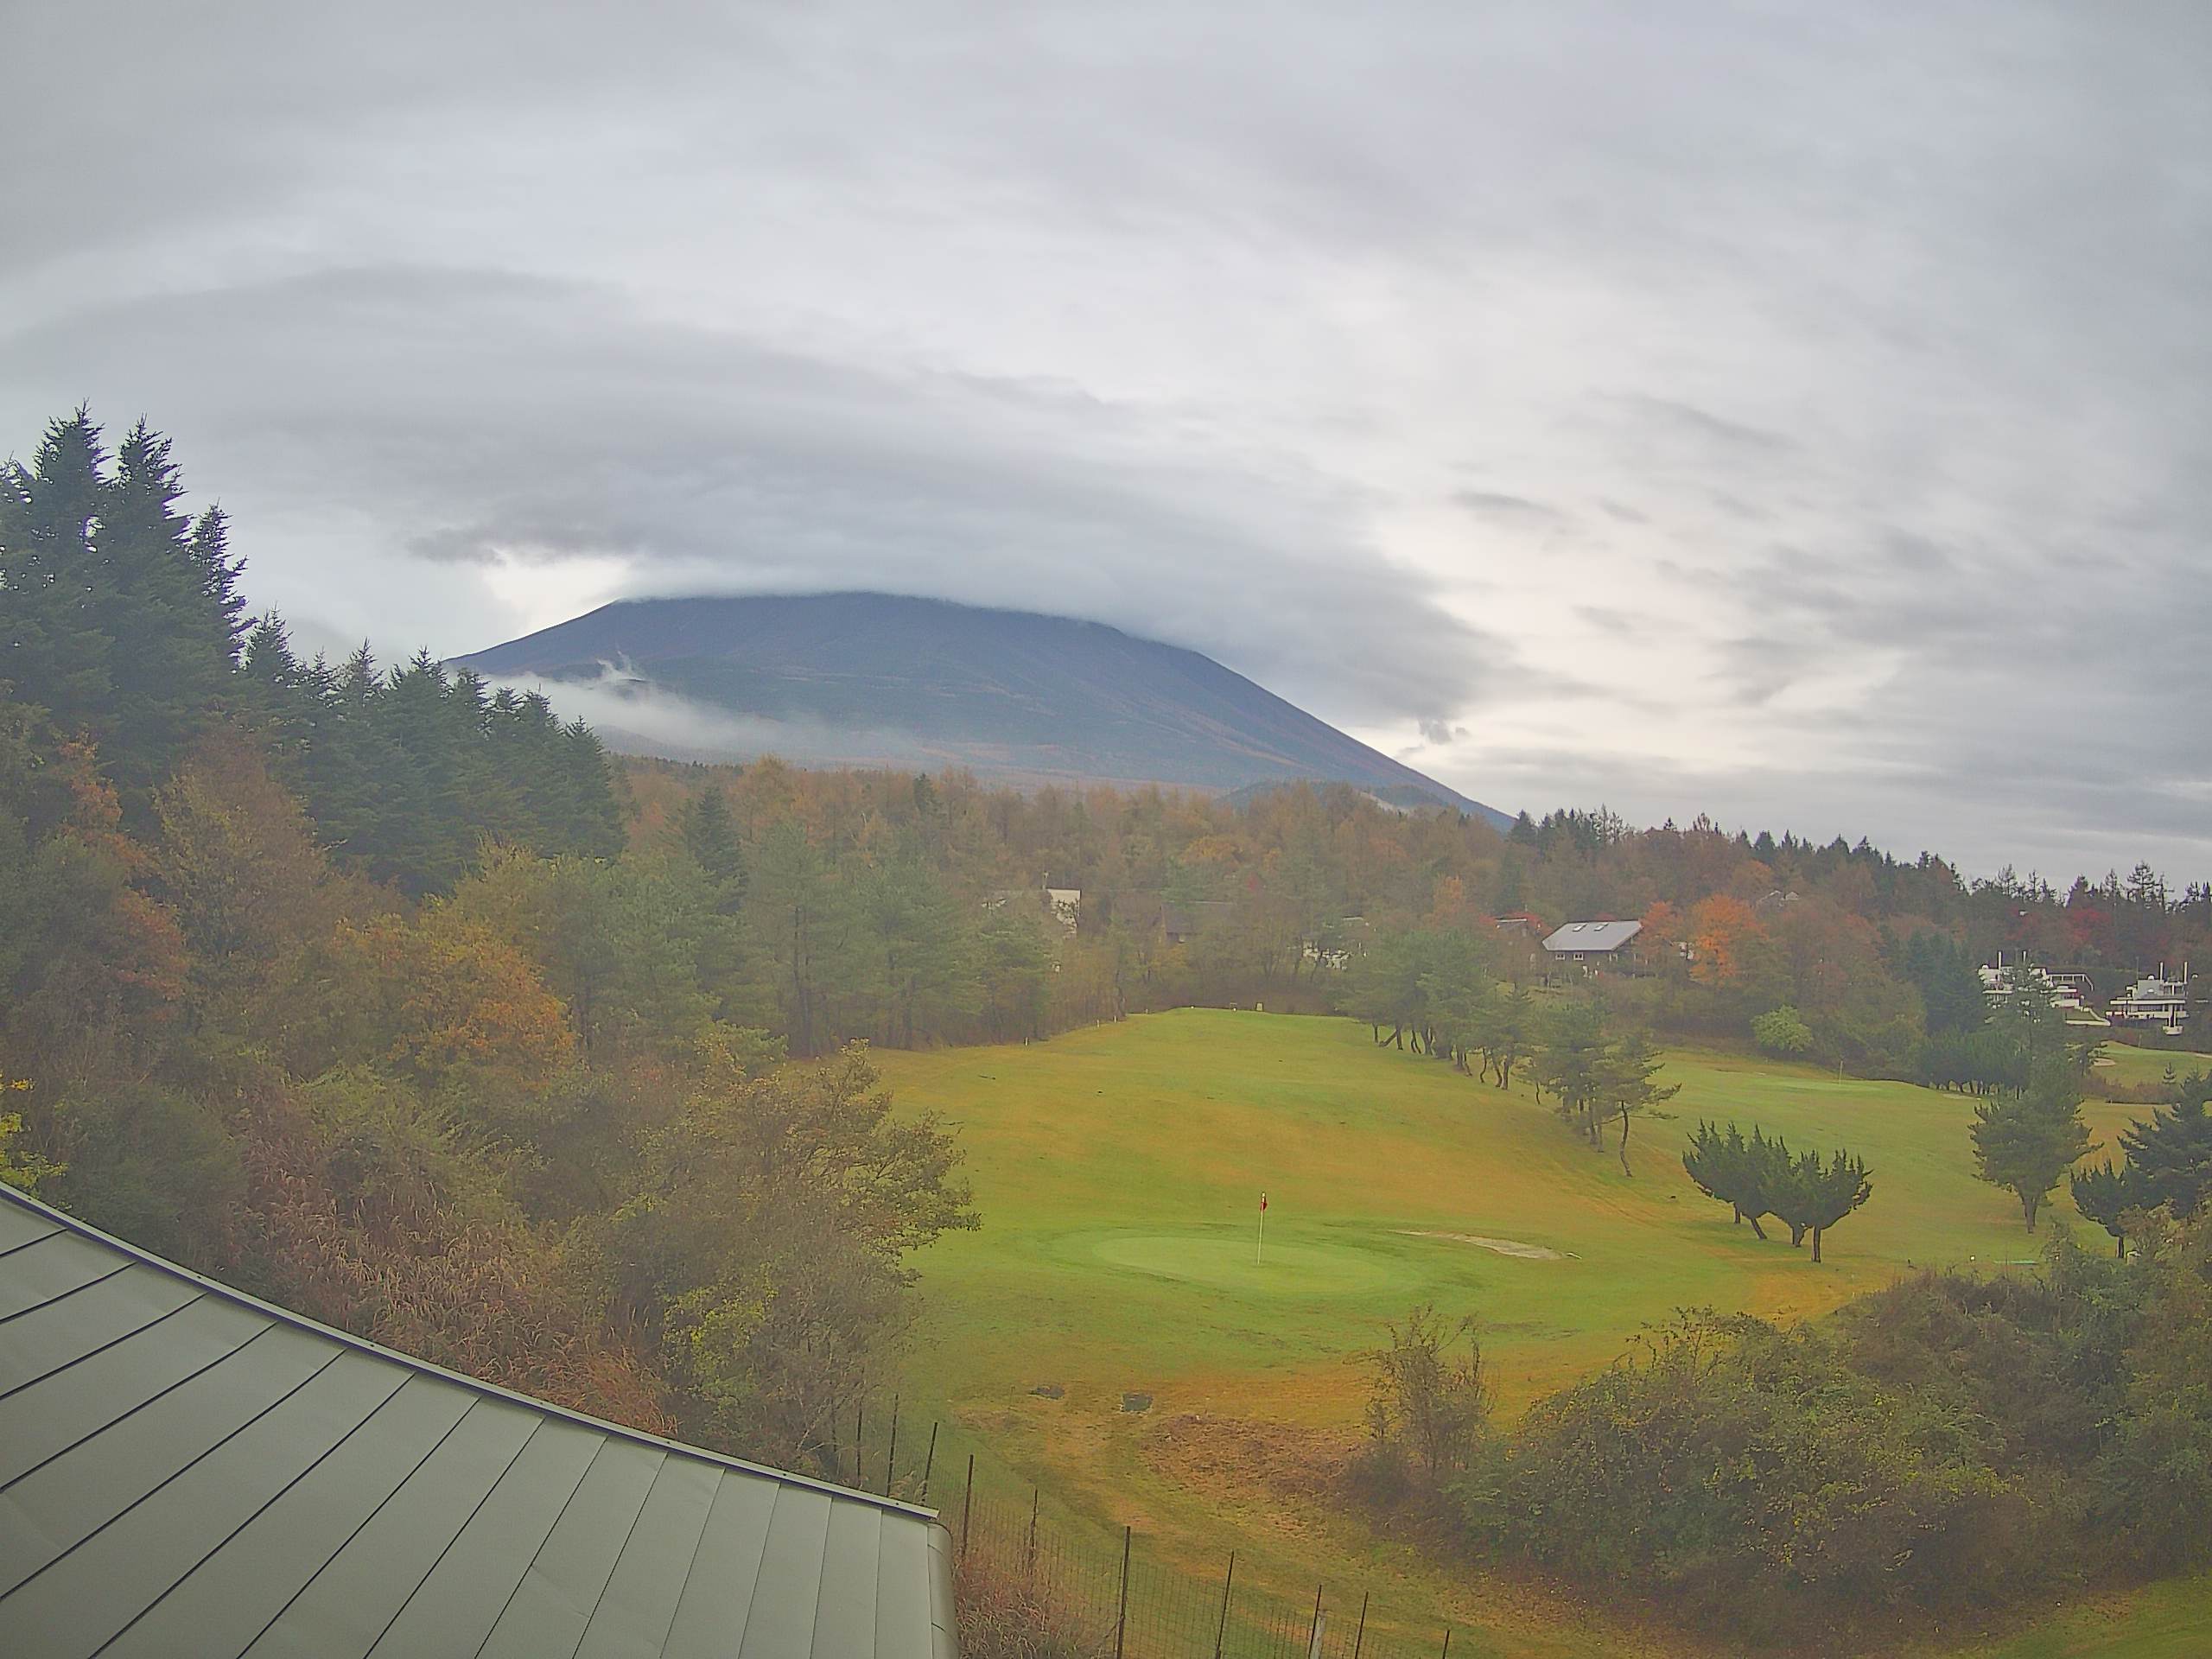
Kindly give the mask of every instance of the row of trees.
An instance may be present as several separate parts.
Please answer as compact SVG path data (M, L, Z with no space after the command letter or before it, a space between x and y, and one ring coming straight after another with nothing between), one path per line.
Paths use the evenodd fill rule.
M1812 1149L1793 1155L1783 1138L1768 1139L1756 1124L1748 1140L1732 1122L1725 1131L1702 1121L1683 1156L1684 1167L1693 1182L1708 1197L1731 1205L1735 1224L1747 1224L1760 1239L1767 1237L1760 1221L1771 1215L1788 1228L1793 1247L1800 1247L1809 1235L1814 1262L1822 1261L1822 1235L1866 1203L1872 1193L1871 1174L1863 1160L1840 1148L1825 1160Z
M1347 966L1338 1002L1341 1010L1369 1023L1375 1041L1449 1062L1461 1071L1510 1087L1517 1072L1532 1081L1540 1103L1548 1094L1558 1115L1596 1147L1615 1129L1623 1174L1633 1177L1629 1148L1632 1120L1672 1100L1680 1086L1658 1082L1663 1059L1649 1031L1611 1019L1606 1005L1590 995L1538 997L1528 984L1507 982L1508 955L1491 931L1446 913L1405 929L1375 931Z

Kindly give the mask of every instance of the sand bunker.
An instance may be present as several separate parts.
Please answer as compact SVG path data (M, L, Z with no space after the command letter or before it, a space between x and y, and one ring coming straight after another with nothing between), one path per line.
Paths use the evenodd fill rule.
M1455 1232L1399 1230L1403 1236L1439 1239L1468 1244L1519 1259L1554 1261L1567 1259L1565 1254L1550 1249L1511 1240Z

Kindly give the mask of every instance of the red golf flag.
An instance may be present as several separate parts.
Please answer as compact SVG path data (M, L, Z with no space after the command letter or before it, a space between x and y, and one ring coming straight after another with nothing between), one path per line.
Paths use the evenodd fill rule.
M1266 1195L1263 1192L1260 1196L1259 1209L1263 1212L1268 1209L1268 1200Z

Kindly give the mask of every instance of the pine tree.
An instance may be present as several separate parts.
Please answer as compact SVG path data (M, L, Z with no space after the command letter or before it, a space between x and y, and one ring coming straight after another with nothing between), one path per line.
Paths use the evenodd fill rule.
M2150 1120L2122 1130L2120 1138L2140 1207L2168 1206L2181 1218L2196 1215L2212 1190L2212 1115L2202 1098L2190 1098L2189 1090L2178 1103L2155 1109Z
M61 733L100 736L113 698L112 582L92 546L93 530L102 510L105 461L99 429L82 408L71 417L50 423L29 468L11 461L0 475L0 678L12 685L17 701L45 709Z
M718 784L710 784L688 798L679 812L678 832L686 852L709 877L742 895L746 873L743 850L729 808L728 792Z
M2041 1066L2020 1096L1986 1100L1977 1106L1971 1133L1979 1178L2018 1196L2028 1230L2033 1232L2041 1206L2072 1164L2090 1149L2089 1135L2082 1119L2080 1086L2064 1067Z
M2132 1161L2124 1160L2117 1166L2108 1160L2100 1165L2074 1172L2070 1180L2071 1195L2079 1213L2103 1228L2116 1241L2116 1253L2124 1259L2126 1253L2126 1218L2132 1212L2150 1208L2140 1171Z
M115 645L111 696L102 746L103 765L122 789L127 808L150 807L150 788L172 772L194 740L211 725L231 690L238 640L237 569L228 555L220 514L205 518L198 535L177 506L184 490L169 442L140 421L118 450L114 478L103 490L92 548L106 575L104 628Z
M1631 1117L1674 1098L1681 1091L1681 1084L1661 1086L1655 1081L1664 1063L1662 1053L1648 1032L1638 1030L1620 1039L1601 1060L1599 1072L1601 1100L1618 1120L1620 1133L1618 1156L1625 1176L1634 1177L1627 1154Z
M1872 1187L1865 1163L1839 1148L1825 1163L1816 1152L1807 1151L1789 1164L1786 1176L1777 1182L1776 1214L1791 1228L1793 1246L1800 1243L1808 1233L1812 1242L1812 1260L1821 1262L1824 1230L1840 1223L1867 1201Z

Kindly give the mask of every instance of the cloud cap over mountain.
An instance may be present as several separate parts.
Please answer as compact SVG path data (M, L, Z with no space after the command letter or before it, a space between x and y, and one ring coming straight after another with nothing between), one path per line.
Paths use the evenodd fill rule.
M2211 652L2212 362L2210 13L2177 2L2107 16L2056 5L1436 8L826 6L744 8L158 6L37 8L0 60L0 132L16 163L0 269L0 422L20 450L44 417L84 399L117 423L143 411L176 436L189 480L233 512L256 601L282 606L309 640L465 650L629 594L874 588L1091 617L1202 651L1473 795L1510 804L1604 800L1638 819L1694 813L2068 872L2152 856L2186 879L2212 861Z

